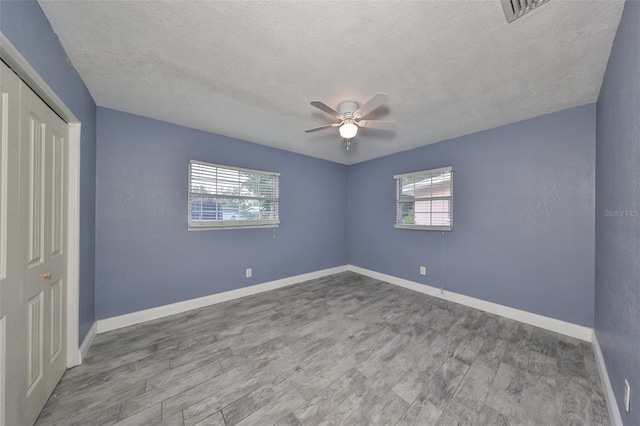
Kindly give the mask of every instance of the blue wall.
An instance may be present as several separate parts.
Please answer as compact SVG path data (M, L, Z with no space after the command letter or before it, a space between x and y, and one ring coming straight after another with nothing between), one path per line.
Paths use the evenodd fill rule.
M338 164L104 108L98 108L96 275L96 315L99 319L346 264L346 193L347 166ZM203 231L187 231L187 167L190 159L281 173L281 225L273 233L273 228ZM245 278L245 268L253 268L253 278Z
M596 206L596 282L595 327L624 424L629 425L640 425L640 330L640 215L640 109L640 2L627 1L615 40L597 105L596 182L597 199ZM624 381L627 377L632 387L631 413L627 413L623 408Z
M0 29L22 55L73 112L82 123L80 199L81 203L80 220L80 289L79 336L82 341L95 319L94 303L95 249L95 199L96 157L96 106L84 83L71 64L62 46L37 2L33 0L10 1L0 0Z
M348 240L349 264L437 287L442 283L451 291L551 317L591 327L593 323L594 295L594 223L595 105L587 105L350 166L348 172L349 201ZM454 222L452 232L418 231L394 229L395 211L395 191L393 175L453 165L454 175ZM419 276L419 265L427 266L427 276Z

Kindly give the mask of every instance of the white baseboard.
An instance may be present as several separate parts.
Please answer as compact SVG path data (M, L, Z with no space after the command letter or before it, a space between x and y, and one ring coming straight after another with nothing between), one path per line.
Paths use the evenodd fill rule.
M338 273L348 271L348 265L341 266L317 271L259 284L234 290L175 303L104 319L97 321L97 334L137 324L200 308L280 288Z
M91 327L80 346L79 351L79 364L86 356L96 336L98 327L96 322L94 322Z
M336 267L295 276L189 300L104 319L97 321L97 334L117 329L216 304L296 284L302 282L346 271L351 271L415 291L481 310L586 341L591 342L594 331L590 328L490 302L445 290L443 295L437 288L352 265L344 265Z
M621 415L617 403L611 384L604 359L595 331L594 330L592 337L592 345L594 350L596 361L602 384L602 386L605 396L610 421L613 426L623 426Z
M585 341L590 342L592 338L592 329L587 327L513 308L445 290L443 293L437 288L385 274L352 265L348 265L348 270L379 280L415 291L501 316L538 327L559 333Z

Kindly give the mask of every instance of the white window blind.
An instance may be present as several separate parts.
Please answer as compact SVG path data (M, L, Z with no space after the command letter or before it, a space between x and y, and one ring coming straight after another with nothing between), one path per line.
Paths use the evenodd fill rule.
M275 227L279 225L279 173L267 172L226 166L191 160L189 164L189 188L188 219L189 229L256 227Z
M424 230L451 231L453 224L452 199L453 186L452 181L453 172L452 167L441 168L393 176L396 182L396 228Z

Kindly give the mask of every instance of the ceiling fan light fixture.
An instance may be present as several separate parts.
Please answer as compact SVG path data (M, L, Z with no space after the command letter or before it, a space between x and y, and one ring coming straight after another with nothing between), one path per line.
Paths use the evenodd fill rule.
M339 129L339 132L342 138L346 139L350 139L356 136L358 129L358 127L353 120L354 119L346 119Z

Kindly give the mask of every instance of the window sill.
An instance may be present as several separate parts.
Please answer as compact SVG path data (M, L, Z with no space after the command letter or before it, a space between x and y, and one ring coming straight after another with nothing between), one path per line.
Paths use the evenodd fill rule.
M431 226L413 225L409 225L395 224L393 228L400 229L412 230L427 231L444 231L442 232L452 231L452 226Z
M203 231L218 230L241 229L270 228L275 228L279 227L279 222L270 222L266 223L257 221L252 221L249 223L241 224L236 221L231 221L231 223L205 224L200 224L196 225L190 224L188 226L188 231Z

